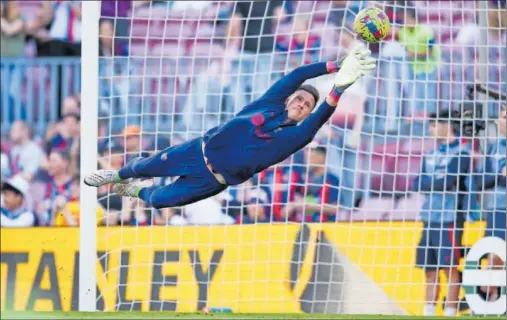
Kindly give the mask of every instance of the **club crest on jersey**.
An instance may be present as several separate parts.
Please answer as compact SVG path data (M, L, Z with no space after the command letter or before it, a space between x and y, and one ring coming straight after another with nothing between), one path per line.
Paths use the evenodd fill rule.
M164 161L166 161L168 156L167 157L167 153L163 153L161 156L161 160Z

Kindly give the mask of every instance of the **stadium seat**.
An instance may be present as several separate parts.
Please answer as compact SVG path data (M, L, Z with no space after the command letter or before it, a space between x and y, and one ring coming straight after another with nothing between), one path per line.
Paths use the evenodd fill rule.
M405 192L411 190L412 184L414 178L420 171L422 160L422 156L409 156L400 154L396 157L395 162L395 172L394 189L398 192Z
M184 43L176 41L158 41L153 43L153 45L150 50L150 56L161 57L183 57L185 54L186 48Z
M147 6L142 6L135 9L132 14L134 18L144 18L152 20L164 20L168 18L170 10L164 5L145 5Z
M198 41L190 46L188 52L188 56L198 58L205 58L206 60L219 58L223 56L224 52L223 45L215 44L210 41L202 42L204 41Z
M151 48L151 47L148 41L134 41L134 40L130 42L129 51L131 57L145 57L150 54Z
M206 22L202 22L197 25L195 33L197 39L212 39L215 33L216 26L211 23Z
M130 30L130 36L132 39L136 39L136 38L140 39L144 39L148 37L149 33L149 22L151 22L147 19L134 19L133 18L132 23Z
M370 179L370 186L373 191L384 192L392 192L394 187L394 170L395 160L394 156L378 155L372 155L371 160L371 165L369 169Z
M395 208L391 212L389 219L396 221L413 221L418 220L419 214L423 204L424 200L424 196L418 193L413 193L407 195L399 200Z

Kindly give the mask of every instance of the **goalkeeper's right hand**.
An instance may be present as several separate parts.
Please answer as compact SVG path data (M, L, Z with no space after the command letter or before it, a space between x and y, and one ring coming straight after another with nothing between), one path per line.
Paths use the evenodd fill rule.
M375 69L376 65L376 60L369 57L371 55L371 51L363 46L364 45L360 45L355 48L352 51L341 63L339 71L335 74L335 84L336 88L342 92L351 85L362 76L366 75L368 71Z

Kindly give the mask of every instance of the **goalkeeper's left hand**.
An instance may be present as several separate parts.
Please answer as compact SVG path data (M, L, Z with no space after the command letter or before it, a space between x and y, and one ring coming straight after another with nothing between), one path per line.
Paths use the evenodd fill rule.
M371 55L371 51L363 46L364 45L360 45L355 48L352 51L341 63L339 71L335 74L335 88L342 92L347 88L358 80L362 76L366 75L368 71L370 71L376 68L376 60L369 57Z

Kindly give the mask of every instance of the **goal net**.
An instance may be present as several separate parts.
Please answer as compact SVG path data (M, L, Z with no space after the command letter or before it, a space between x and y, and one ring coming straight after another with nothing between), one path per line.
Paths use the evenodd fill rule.
M230 308L233 312L264 313L424 314L433 307L435 314L444 314L446 307L461 313L505 312L505 269L487 274L497 280L488 280L476 269L476 281L465 275L468 266L486 264L486 260L467 261L466 254L485 234L487 216L497 196L492 190L462 193L474 199L474 206L458 209L458 204L449 203L457 193L455 184L444 191L419 191L412 181L420 175L424 155L439 151L444 162L453 157L431 137L430 114L447 109L458 110L462 115L452 114L457 141L473 155L470 172L484 173L487 146L502 143L495 122L501 114L501 101L481 91L477 84L505 93L506 74L505 1L280 1L260 2L208 1L102 1L100 23L98 134L100 168L119 168L133 157L149 155L200 135L233 117L241 108L261 95L271 84L300 65L343 58L359 41L352 29L356 13L366 6L378 6L386 12L392 23L389 37L381 43L368 45L378 60L378 68L345 92L334 115L309 146L241 185L232 187L217 196L186 207L154 210L133 199L121 199L106 187L98 190L98 201L108 212L97 232L97 310L165 311L194 312L207 307ZM308 81L317 87L323 100L333 86L333 74ZM441 169L440 179L452 176L446 164L432 163ZM433 216L420 214L429 201L433 203ZM494 302L485 294L498 286ZM439 227L428 227L427 219L439 220ZM464 121L471 101L476 111ZM155 180L159 184L172 183L170 178Z

